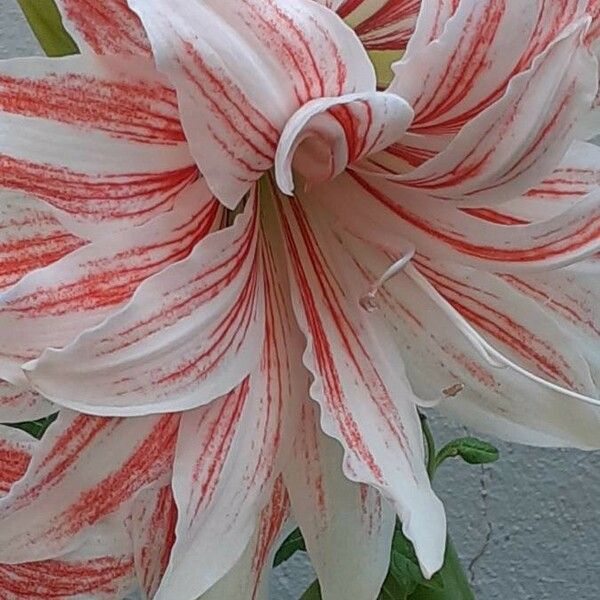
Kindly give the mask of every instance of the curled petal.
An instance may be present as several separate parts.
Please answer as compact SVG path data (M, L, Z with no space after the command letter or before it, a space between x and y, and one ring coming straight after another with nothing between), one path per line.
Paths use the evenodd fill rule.
M443 151L410 172L398 175L392 174L386 177L429 194L465 206L486 206L511 199L528 190L555 168L577 134L577 127L581 118L589 109L597 90L597 64L584 45L583 37L589 20L581 19L567 29L534 60L531 67L512 78L504 95L487 109L470 120Z
M461 2L436 1L424 3L417 31L405 56L393 67L397 77L391 88L405 97L415 106L416 118L413 126L414 132L439 134L446 131L455 133L469 120L484 110L504 94L511 78L530 67L533 60L553 43L563 30L584 14L579 0L568 0L560 4L544 2L516 3L505 0L465 0ZM423 63L428 65L426 77L422 76Z
M201 182L192 185L182 194L173 210L157 217L147 224L100 238L47 267L30 273L17 284L0 295L0 374L14 383L22 383L24 377L19 365L36 358L48 347L59 348L71 342L82 332L101 323L103 319L126 303L144 280L188 256L198 242L219 225L221 214L220 206Z
M101 3L90 0L56 0L59 9L66 27L77 43L81 51L101 55L134 55L149 56L151 52L148 40L142 25L136 15L129 8L126 0L105 0Z
M153 484L170 473L179 418L175 415L154 416L136 419L111 419L92 417L62 410L57 420L53 423L37 446L25 477L13 486L9 494L0 501L0 563L14 564L55 558L74 550L81 544L92 527L110 515L121 513L138 491Z
M148 59L119 57L72 56L57 60L37 58L7 60L0 63L0 187L40 198L59 210L61 221L74 233L90 238L107 232L100 225L115 227L143 223L153 216L171 209L180 191L198 177L197 169L190 157L178 117L176 97Z
M130 0L129 4L140 16L149 34L159 67L172 81L178 92L183 121L193 154L215 195L232 208L260 176L272 166L280 134L288 118L305 103L312 99L375 90L375 73L358 39L335 14L311 0L208 0L201 2L173 1L168 6L159 0Z
M292 194L293 187L292 162L298 172L303 175L309 184L333 179L353 163L364 157L384 149L402 137L412 120L413 112L405 100L393 94L374 92L312 101L303 106L287 123L280 140L275 159L275 168L278 186L286 194Z
M212 233L199 242L188 257L144 281L128 304L94 329L88 330L62 350L48 349L35 361L26 366L28 377L42 394L61 405L96 414L127 416L189 409L206 404L237 386L253 369L260 359L256 349L262 342L264 331L264 308L261 265L258 243L259 224L257 199L255 193L232 227Z

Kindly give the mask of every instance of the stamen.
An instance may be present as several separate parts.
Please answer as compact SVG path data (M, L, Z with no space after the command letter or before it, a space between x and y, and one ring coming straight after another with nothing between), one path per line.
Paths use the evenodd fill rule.
M457 383L442 390L442 393L445 398L454 398L464 390L465 386L463 383Z
M447 300L443 298L426 278L411 265L407 265L405 272L450 319L465 336L473 346L492 367L504 369L510 368L532 381L546 388L556 392L595 406L600 406L600 400L577 392L546 380L515 363L492 346L465 320Z
M380 308L377 299L378 294L385 283L398 274L403 271L414 257L417 249L411 244L404 255L397 261L391 265L375 283L369 292L359 300L360 306L365 310L370 313L374 312Z

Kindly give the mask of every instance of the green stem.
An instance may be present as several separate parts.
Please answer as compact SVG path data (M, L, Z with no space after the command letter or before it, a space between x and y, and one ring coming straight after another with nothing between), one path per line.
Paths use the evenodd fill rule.
M436 451L434 438L426 416L420 413L421 422L427 450L427 471L431 480L433 480L437 466L436 455Z
M32 30L36 36L45 53L49 56L54 57L69 55L78 53L78 47L63 26L60 14L53 0L18 0L20 6Z

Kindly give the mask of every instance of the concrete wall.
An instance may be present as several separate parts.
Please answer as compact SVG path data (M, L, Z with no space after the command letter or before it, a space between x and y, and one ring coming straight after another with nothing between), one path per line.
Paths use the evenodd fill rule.
M451 531L468 568L478 600L600 600L600 454L587 454L571 451L548 451L501 444L502 460L496 465L484 468L470 467L457 463L448 464L440 472L436 487L446 503ZM34 53L39 51L20 15L15 0L0 0L0 58ZM302 556L276 570L273 585L273 600L296 600L312 579L310 568ZM465 431L436 418L433 425L439 441L447 441Z

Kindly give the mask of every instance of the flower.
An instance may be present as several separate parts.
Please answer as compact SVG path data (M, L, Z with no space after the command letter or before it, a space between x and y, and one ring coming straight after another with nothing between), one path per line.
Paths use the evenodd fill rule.
M593 56L596 4L486 0L436 1L423 4L412 35L417 2L316 2L312 0L111 0L100 7L85 0L62 0L58 5L83 54L61 59L23 59L0 62L0 131L3 232L0 310L0 376L6 380L0 421L44 416L61 406L60 416L34 450L28 470L0 503L0 564L60 560L81 549L96 527L128 527L136 573L148 598L256 598L265 593L264 571L290 512L302 528L325 598L376 598L388 566L390 541L397 513L427 576L441 568L446 520L426 474L418 407L435 403L481 430L530 444L599 447L598 254L600 247L599 149L583 141L583 123L593 124L599 69ZM389 88L382 91L366 49L398 56ZM353 32L333 10L357 27Z

